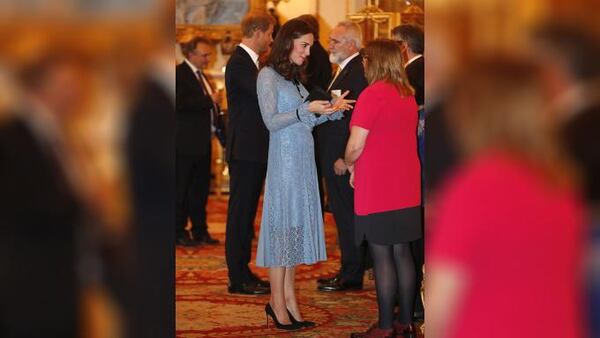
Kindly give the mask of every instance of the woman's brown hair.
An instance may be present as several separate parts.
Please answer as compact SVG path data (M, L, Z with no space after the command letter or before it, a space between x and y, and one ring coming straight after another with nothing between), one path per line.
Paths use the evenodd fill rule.
M468 157L490 149L497 149L508 151L533 164L550 181L562 186L578 181L578 174L567 155L562 148L557 135L557 120L547 109L540 68L528 61L508 58L496 58L469 62L470 66L464 70L456 87L447 115L453 134L464 154Z
M293 41L298 38L309 33L315 35L315 33L310 25L304 21L299 19L291 19L284 24L278 33L272 45L272 49L267 61L267 65L270 66L287 80L291 81L295 79L305 82L306 79L305 70L307 64L306 61L303 65L299 66L290 61L290 54L294 47Z
M366 59L367 64L365 68L365 76L370 84L381 80L393 84L397 89L401 96L409 96L414 95L414 90L410 85L405 71L403 67L403 62L401 50L396 41L385 39L379 39L369 42L361 52L363 58Z

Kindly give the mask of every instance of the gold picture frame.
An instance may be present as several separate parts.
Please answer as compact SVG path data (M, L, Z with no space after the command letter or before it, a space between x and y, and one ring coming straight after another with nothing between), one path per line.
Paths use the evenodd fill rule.
M241 34L240 23L232 24L195 24L185 23L185 24L176 24L177 42L184 41L186 38L195 34L201 34L215 43L223 41L226 37L229 40L236 42L241 41ZM266 6L267 0L248 0L248 12L266 12ZM229 0L219 0L225 3ZM176 0L180 2L185 0Z

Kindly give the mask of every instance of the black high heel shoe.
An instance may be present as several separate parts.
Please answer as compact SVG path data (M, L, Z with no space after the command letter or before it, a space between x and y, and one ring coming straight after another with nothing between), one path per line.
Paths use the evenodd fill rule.
M265 307L265 312L267 319L267 329L269 325L269 315L275 324L276 328L286 330L295 330L303 328L298 323L291 320L291 324L281 324L278 320L270 304L271 303L267 303Z
M305 321L300 321L296 320L289 310L287 310L290 320L293 324L297 324L301 326L302 327L308 328L309 327L313 327L317 324L315 322L304 320Z

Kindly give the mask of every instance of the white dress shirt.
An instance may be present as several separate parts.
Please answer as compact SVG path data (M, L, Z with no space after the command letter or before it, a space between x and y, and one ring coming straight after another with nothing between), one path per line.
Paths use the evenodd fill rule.
M259 56L256 52L246 45L242 43L241 43L238 45L242 48L249 54L257 68L258 70L259 66L259 61L258 63Z

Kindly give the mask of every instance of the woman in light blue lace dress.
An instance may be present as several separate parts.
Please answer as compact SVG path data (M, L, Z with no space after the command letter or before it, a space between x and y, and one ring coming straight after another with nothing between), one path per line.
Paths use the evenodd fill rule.
M312 128L329 120L343 118L343 110L351 108L350 101L342 97L334 102L320 101L305 102L308 93L301 83L310 47L314 40L311 28L304 22L294 19L284 25L274 41L267 65L258 75L257 90L262 117L270 135L266 184L257 256L257 266L270 267L271 299L265 310L274 320L278 328L293 329L315 325L303 320L296 300L294 288L295 266L302 264L312 264L326 259L324 233L315 162Z

